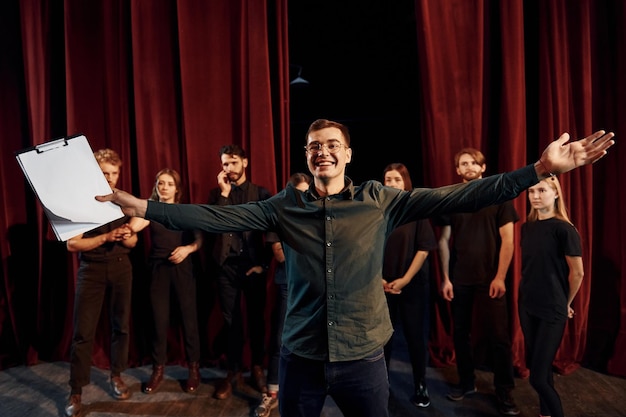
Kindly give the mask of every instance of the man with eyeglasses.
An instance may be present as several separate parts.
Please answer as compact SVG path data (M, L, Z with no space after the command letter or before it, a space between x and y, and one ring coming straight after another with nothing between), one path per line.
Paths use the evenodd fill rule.
M565 134L549 146L536 163L511 172L461 184L433 189L399 190L371 180L357 187L345 174L346 166L353 158L347 126L321 118L311 124L306 135L306 160L314 181L305 193L289 185L282 191L266 200L241 206L170 205L139 199L122 191L96 197L100 201L114 201L128 215L145 217L176 229L200 229L215 233L251 230L274 230L282 240L286 261L288 300L281 351L279 409L282 416L320 416L327 396L331 396L345 417L388 417L389 389L383 347L393 333L384 293L380 287L385 239L394 228L405 223L445 213L476 210L482 207L511 199L549 175L565 172L600 159L613 143L613 133L597 132L579 141L567 143L569 135Z

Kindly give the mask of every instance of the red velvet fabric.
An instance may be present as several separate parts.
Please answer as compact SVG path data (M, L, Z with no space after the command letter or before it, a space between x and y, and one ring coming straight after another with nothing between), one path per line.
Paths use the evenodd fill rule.
M222 0L208 1L122 0L64 1L6 0L0 7L0 258L2 284L0 295L0 368L69 358L76 259L52 234L42 210L15 161L14 151L79 132L86 135L94 150L107 146L119 152L124 162L119 187L146 198L149 194L156 171L167 166L179 170L185 182L185 201L204 203L220 168L218 148L232 142L241 144L250 152L249 178L274 192L283 187L291 171L291 147L287 0ZM621 22L626 21L625 3L607 0L502 1L414 0L419 69L419 109L422 176L427 187L458 182L451 157L463 146L474 146L486 153L488 174L511 170L535 161L546 144L565 132L578 139L600 128L616 131L618 143L600 163L561 176L572 219L583 237L585 279L574 304L576 318L570 321L554 367L566 374L583 363L612 374L626 376L626 362L620 353L626 349L626 262L624 192L626 148L618 142L625 128L626 92L626 33ZM149 359L146 276L141 264L146 248L139 247L133 254L136 264L130 365L143 364ZM435 313L431 335L431 356L435 366L454 363L448 305L433 291ZM214 345L221 322L211 278L206 273L201 276L204 360L217 361ZM520 375L526 375L522 333L518 323L516 299L521 267L518 250L511 266L509 287L514 361ZM108 318L104 312L93 361L96 366L108 367ZM173 328L169 361L183 362L181 337ZM526 213L526 195L513 202L522 218L516 227L516 240Z

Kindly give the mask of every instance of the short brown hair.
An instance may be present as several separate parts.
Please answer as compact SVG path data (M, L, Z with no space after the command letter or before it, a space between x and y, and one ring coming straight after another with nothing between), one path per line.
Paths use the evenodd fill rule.
M347 147L350 147L350 136L348 128L344 125L338 122L333 121L325 119L316 119L310 126L306 134L305 139L305 144L307 141L310 133L321 130L325 128L329 128L334 127L340 130L343 136L346 143Z
M482 152L474 148L468 147L462 149L454 155L454 161L455 167L459 167L459 161L461 156L465 154L469 154L479 165L483 165L487 162Z

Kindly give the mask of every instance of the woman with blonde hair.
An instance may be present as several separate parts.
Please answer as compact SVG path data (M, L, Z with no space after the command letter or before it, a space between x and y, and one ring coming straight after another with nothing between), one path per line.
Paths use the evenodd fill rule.
M561 400L554 386L552 364L561 342L567 321L575 316L571 304L579 289L584 275L580 235L569 218L563 197L561 186L556 176L550 176L528 189L528 198L531 207L526 222L521 227L522 275L519 291L519 318L525 341L526 361L530 371L530 383L539 396L540 417L563 417L563 410Z

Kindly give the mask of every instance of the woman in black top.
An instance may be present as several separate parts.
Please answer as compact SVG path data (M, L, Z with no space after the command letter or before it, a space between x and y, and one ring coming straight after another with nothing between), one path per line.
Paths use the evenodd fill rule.
M428 359L428 345L430 314L429 264L428 259L429 251L436 249L437 243L429 219L423 219L400 226L392 231L386 242L383 269L383 283L392 323L395 328L402 323L404 336L407 342L412 368L415 392L410 400L413 405L423 408L430 406L430 399L425 380L426 366ZM383 172L384 178L384 185L407 191L412 190L412 184L407 167L400 163L394 163L387 166ZM385 346L385 355L388 367L392 352L393 338Z
M574 317L574 311L571 304L580 287L583 277L583 265L580 235L569 219L564 203L559 180L554 176L550 176L528 189L528 196L531 207L527 221L521 228L522 270L522 278L519 290L519 314L521 327L525 338L526 361L530 371L530 383L539 395L541 417L563 417L562 403L553 383L552 364L561 343L567 320Z
M143 392L148 394L153 393L158 389L163 379L164 368L167 357L167 341L170 313L170 292L173 288L176 295L181 314L181 320L184 337L184 346L189 369L189 375L185 387L186 392L196 392L200 382L199 366L200 344L196 305L196 282L191 254L199 249L202 243L202 232L177 231L168 229L159 223L152 220L149 224L150 240L150 253L149 257L151 270L150 295L154 321L154 327L152 348L153 370L151 377L143 388ZM177 171L167 168L157 172L151 200L174 204L180 202L182 189L180 176Z

